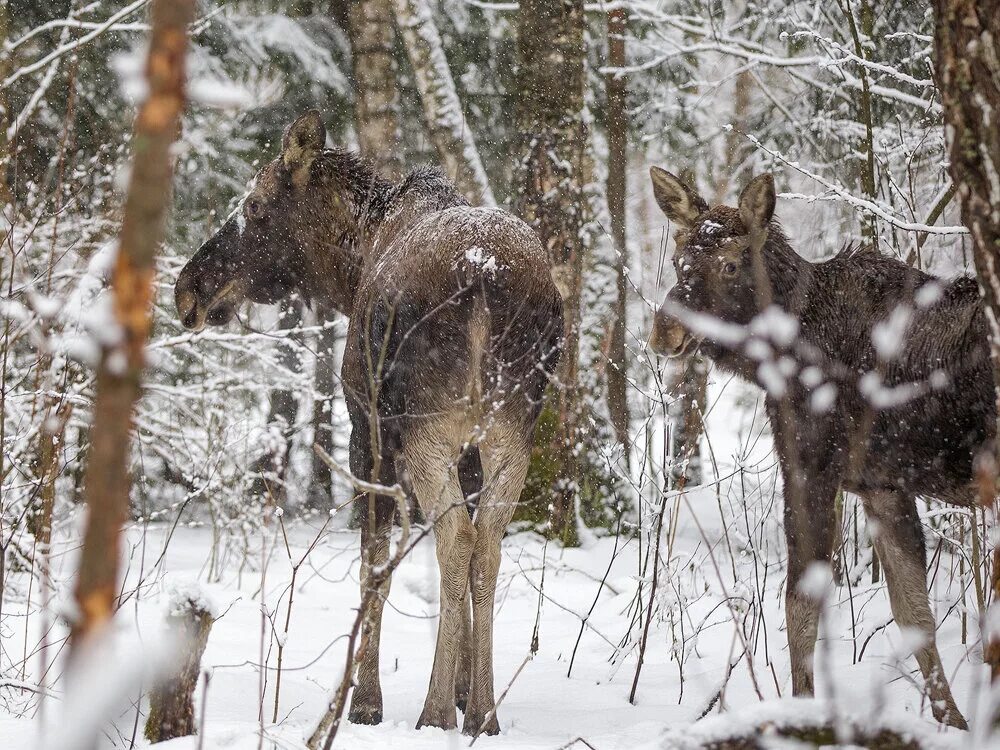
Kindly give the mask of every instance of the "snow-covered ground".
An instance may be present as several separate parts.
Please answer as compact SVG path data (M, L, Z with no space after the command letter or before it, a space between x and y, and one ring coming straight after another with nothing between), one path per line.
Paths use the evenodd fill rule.
M723 397L710 417L708 434L723 481L667 500L654 612L634 706L629 701L649 594L649 576L639 575L650 552L648 535L589 538L581 548L563 550L528 532L505 538L496 610L495 674L499 696L527 656L540 605L540 649L514 682L499 709L501 735L479 738L477 747L557 750L580 738L596 749L675 747L679 731L703 715L752 714L757 703L790 695L789 663L783 626L784 546L780 536L780 493L775 493L773 461L753 408L735 409L732 399L754 396L743 388ZM324 518L287 522L290 558L278 526L246 539L246 553L214 555L210 528L159 524L129 530L128 580L122 590L136 592L120 610L117 625L123 655L139 641L154 652L161 642L159 632L172 590L198 580L224 613L214 625L202 665L212 673L207 695L199 689L197 702L206 701L203 737L174 740L164 748L259 748L259 671L263 606L270 620L262 626L267 675L263 704L265 747L301 748L342 675L346 638L358 600L358 538L348 530L327 531L307 556ZM890 619L886 590L866 573L832 593L818 650L817 685L834 707L864 719L890 716L915 730L936 733L914 659L899 657L905 641ZM414 730L430 674L437 614L437 573L432 543L425 539L396 573L384 621L381 663L385 721L378 727L343 725L334 745L341 748L466 747L470 740L456 731ZM958 586L947 561L938 563L931 591L940 623L939 644L960 707L973 719L972 697L983 674L971 592L967 645L962 645ZM40 735L37 695L8 687L1 689L0 748L48 747L66 720L61 681L46 677L55 695L44 701L45 735ZM37 590L28 606L24 591L3 603L4 677L17 677L10 666L28 655L23 681L38 686L36 650L43 622ZM109 735L121 748L130 746L137 709L126 700ZM67 588L77 542L64 537L56 549L54 578ZM292 563L306 556L297 574L287 637L283 635ZM284 642L277 723L272 722L278 641ZM963 735L948 731L940 739L949 746L963 746ZM263 547L269 551L261 595ZM109 670L130 668L124 655ZM144 746L140 716L135 742ZM769 707L790 716L792 706ZM752 657L740 657L746 640Z

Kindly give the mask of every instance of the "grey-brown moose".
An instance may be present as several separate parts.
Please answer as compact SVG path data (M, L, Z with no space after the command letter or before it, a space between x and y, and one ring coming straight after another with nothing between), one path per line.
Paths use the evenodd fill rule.
M947 283L868 248L848 247L827 262L809 263L792 249L776 219L774 183L770 174L757 177L745 187L737 208L708 205L693 189L669 173L654 166L651 173L656 201L675 226L677 282L656 316L650 346L659 353L674 356L698 349L722 368L762 385L783 475L785 506L784 524L789 557L785 607L794 694L813 693L813 660L820 603L815 591L801 585L811 563L829 563L833 549L835 496L841 489L859 494L874 532L875 549L885 571L893 616L900 627L918 630L924 638L916 653L937 720L959 727L967 726L952 696L935 643L935 621L928 601L924 537L916 507L917 495L965 505L975 502L974 473L976 458L995 439L996 411L985 320L976 281L964 277Z
M456 727L456 702L465 708L464 731L496 733L493 669L493 611L502 537L519 500L529 462L531 438L549 376L557 364L562 333L562 301L550 277L549 262L535 234L524 223L502 210L471 207L437 169L417 169L398 184L383 179L365 162L346 151L325 148L326 132L317 111L299 117L286 131L280 156L264 167L238 210L184 267L174 289L181 322L191 330L228 323L242 302L272 303L294 292L322 301L350 316L342 376L351 422L350 469L357 478L395 485L398 462L404 464L421 508L433 523L440 574L440 617L431 680L418 726ZM384 714L379 677L379 636L387 579L365 618L369 642L359 666L350 711L351 721L378 724ZM386 565L395 503L381 494L362 507L362 592L367 588L373 567ZM471 448L478 449L484 473L474 504L467 504L458 479L458 459Z

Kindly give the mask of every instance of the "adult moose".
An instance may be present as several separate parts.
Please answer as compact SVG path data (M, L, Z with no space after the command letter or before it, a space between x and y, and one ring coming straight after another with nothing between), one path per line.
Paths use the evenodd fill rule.
M860 495L874 534L874 546L885 571L893 614L898 626L922 632L923 640L916 653L937 720L962 728L967 725L954 702L935 643L935 622L927 597L925 542L915 504L918 494L966 506L974 501L973 474L978 452L994 441L996 413L985 321L975 280L965 277L946 283L868 248L848 247L826 262L810 263L794 252L774 216L775 195L772 175L758 176L745 187L737 208L708 205L697 192L665 170L651 168L655 199L675 226L677 283L656 315L650 345L658 353L676 357L697 347L720 367L762 386L783 476L785 503L784 523L789 555L785 610L794 695L813 693L813 660L820 604L815 594L799 586L811 563L829 563L833 544L835 495L841 489Z
M518 502L528 466L532 434L549 376L556 365L562 332L562 303L540 242L527 225L501 210L471 207L437 169L418 169L396 185L382 178L363 160L342 150L325 148L326 133L318 112L304 113L286 129L280 156L262 168L239 209L184 267L174 289L179 318L188 329L228 323L242 302L272 303L296 290L309 299L322 299L350 317L341 375L351 420L350 469L357 478L395 484L398 458L405 466L420 506L433 523L440 574L440 621L429 689L417 726L456 727L456 698L464 704L463 684L470 676L457 673L463 631L468 630L467 592L471 591L471 687L467 698L463 731L497 733L492 665L493 611L502 537ZM378 668L379 634L388 581L368 612L369 644L360 663L349 716L352 721L371 724L382 721L382 698ZM362 593L372 568L387 563L394 500L377 495L372 517L362 518ZM456 463L468 446L477 446L483 467L482 488L472 513L460 489Z

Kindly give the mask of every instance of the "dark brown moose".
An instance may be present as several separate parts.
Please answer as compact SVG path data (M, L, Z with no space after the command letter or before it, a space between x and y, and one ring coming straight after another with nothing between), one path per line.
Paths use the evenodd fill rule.
M916 508L917 495L963 505L974 503L973 472L981 451L995 439L996 410L984 315L976 282L964 277L946 283L869 248L847 247L827 262L809 263L793 250L774 215L775 195L772 175L758 176L745 187L737 208L708 205L692 188L662 169L650 169L656 201L675 226L677 281L656 316L650 346L660 354L676 356L698 349L721 368L763 386L784 482L784 524L789 556L785 611L794 695L813 694L813 665L820 601L809 567L830 562L834 537L835 495L841 489L861 496L888 585L892 612L898 625L922 633L922 642L915 652L936 719L956 727L967 726L954 701L935 643L935 621L927 597L925 540Z
M322 300L350 317L342 374L351 422L350 467L353 476L391 486L397 482L397 458L405 468L422 510L433 523L440 574L440 618L431 679L418 726L457 727L456 703L465 707L464 733L498 732L493 680L493 611L502 537L519 500L529 461L532 434L549 376L557 364L562 331L562 303L540 242L528 226L502 210L471 207L437 169L419 168L396 185L380 177L367 162L342 150L325 148L326 133L318 112L303 114L286 130L280 156L262 169L238 210L184 267L174 289L178 314L187 329L228 323L244 300L270 304L296 291L311 300ZM359 665L349 716L353 722L373 724L382 720L383 706L379 675L379 635L387 580L372 603L366 622L369 641ZM387 563L395 500L379 494L372 507L362 501L362 593L374 569ZM457 461L470 447L478 449L483 472L479 496L468 506L458 480Z

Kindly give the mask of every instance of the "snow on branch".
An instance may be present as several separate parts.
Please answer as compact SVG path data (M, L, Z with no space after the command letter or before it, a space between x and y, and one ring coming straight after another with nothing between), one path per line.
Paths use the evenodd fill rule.
M962 225L936 227L921 223L904 221L893 214L890 208L856 196L850 192L802 166L799 162L790 160L776 150L766 147L760 140L748 133L742 133L757 148L797 171L821 184L833 195L835 200L839 200L874 214L900 230L930 234L949 235L967 235L970 231ZM785 198L812 200L830 200L830 197L804 195L793 193L783 193L779 196Z
M50 63L73 51L112 28L122 19L137 11L148 4L151 0L135 0L135 1L111 16L88 33L70 42L62 44L54 50L40 59L15 71L0 83L0 88L6 88L21 78L44 68Z
M908 717L843 715L830 702L808 698L792 698L764 702L748 708L705 719L690 726L668 732L662 747L674 750L760 750L766 748L843 746L862 747L874 750L956 750L967 745L967 735L958 733L945 735Z

